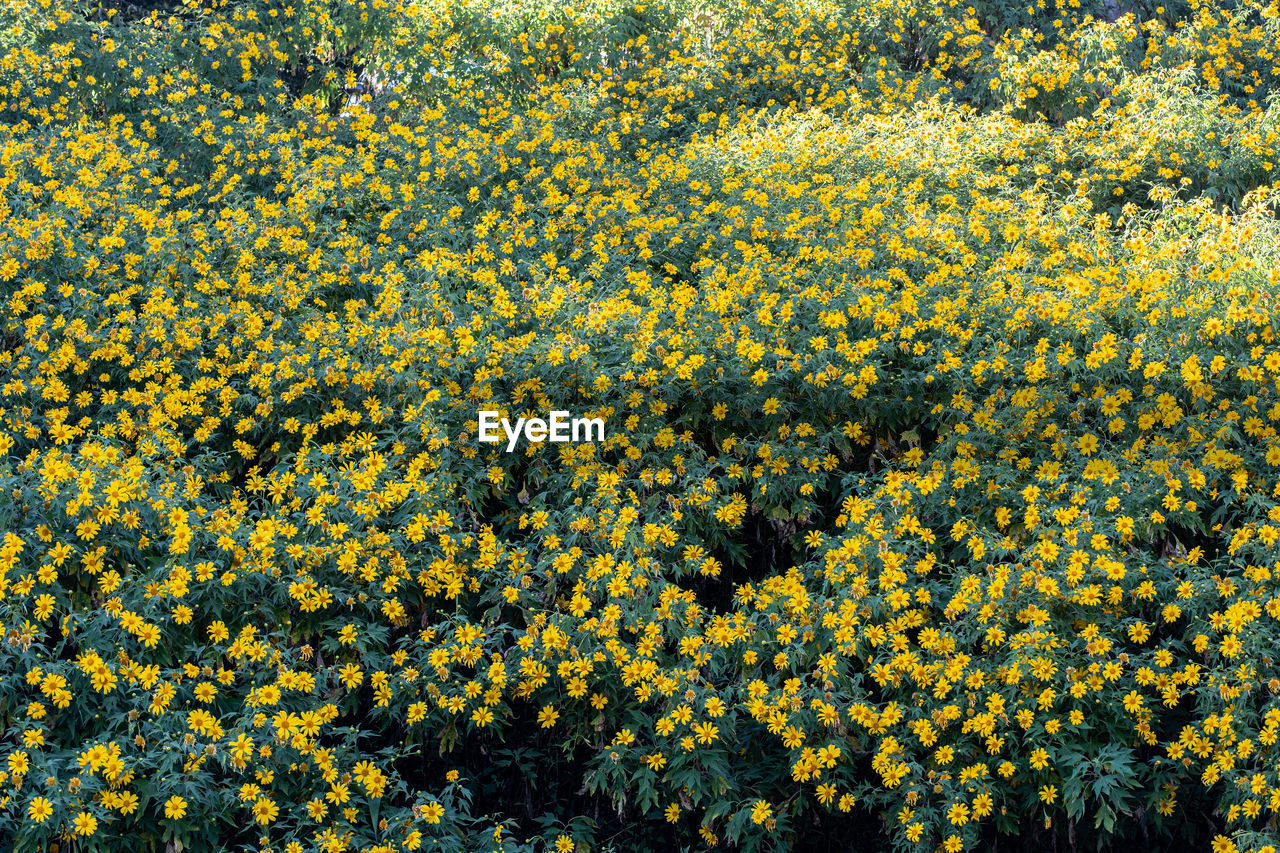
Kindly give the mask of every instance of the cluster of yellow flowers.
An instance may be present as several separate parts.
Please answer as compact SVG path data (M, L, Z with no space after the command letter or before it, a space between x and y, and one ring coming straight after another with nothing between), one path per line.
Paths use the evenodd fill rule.
M1027 841L1160 830L1153 817L1217 815L1196 831L1217 850L1275 850L1280 799L1280 560L1280 345L1275 338L1280 236L1272 207L1278 134L1275 4L1107 17L1080 9L1011 8L1009 21L956 3L585 6L187 2L157 13L101 16L60 0L5 0L0 18L0 475L0 837L20 849L136 849L138 844L267 851L582 850L619 836L633 849L691 844L800 849L883 817L887 846L952 853L1021 827ZM563 408L607 422L605 441L505 448L478 442L477 412L529 417Z

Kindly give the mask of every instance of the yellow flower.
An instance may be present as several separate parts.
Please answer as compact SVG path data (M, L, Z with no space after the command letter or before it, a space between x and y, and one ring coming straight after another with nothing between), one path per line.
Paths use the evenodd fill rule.
M1221 835L1216 835L1212 841L1212 853L1237 853L1238 849L1237 845L1228 837Z
M28 809L28 817L38 823L43 823L50 817L53 811L52 803L47 799L43 797L35 797L31 802Z
M85 836L91 835L95 832L98 825L97 819L88 812L82 811L77 813L73 821L74 831L76 835Z
M185 799L178 795L173 795L165 802L164 813L167 818L176 820L182 818L187 813L187 803Z
M266 826L275 820L278 814L279 810L278 806L269 798L263 797L256 800L251 810L256 821L261 825Z

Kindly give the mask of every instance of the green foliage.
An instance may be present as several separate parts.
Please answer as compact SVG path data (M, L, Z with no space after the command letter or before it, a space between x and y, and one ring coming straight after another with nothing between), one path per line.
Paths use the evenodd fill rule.
M0 841L17 850L529 850L814 849L859 838L900 851L1129 842L1274 850L1280 695L1276 642L1280 469L1274 7L1242 4L1055 7L884 2L775 4L182 2L134 6L7 0L0 9L0 682ZM479 411L529 418L560 409L606 422L603 442L506 446L478 442Z

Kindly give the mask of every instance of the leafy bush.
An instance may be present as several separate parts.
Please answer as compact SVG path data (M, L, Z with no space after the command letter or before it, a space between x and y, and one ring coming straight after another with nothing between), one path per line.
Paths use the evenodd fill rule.
M0 840L15 850L491 850L845 849L853 838L901 851L1128 843L1262 851L1276 848L1280 487L1274 8L1241 4L1107 8L850 4L180 3L138 8L8 0L0 13L0 649ZM604 441L506 448L478 442L478 411L537 417L555 408L605 420Z

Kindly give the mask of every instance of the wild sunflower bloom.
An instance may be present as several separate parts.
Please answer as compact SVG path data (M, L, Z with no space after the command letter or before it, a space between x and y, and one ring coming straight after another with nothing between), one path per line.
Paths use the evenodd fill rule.
M251 809L254 819L261 825L265 826L273 822L279 814L279 807L269 798L262 797L256 800Z
M187 803L185 799L178 795L173 795L164 803L164 813L167 818L174 820L180 819L186 815L187 811Z
M53 814L53 806L50 800L44 797L35 797L28 806L28 815L30 819L38 823L43 823Z
M77 813L72 822L74 833L79 836L89 836L94 834L98 826L98 819L86 811L81 811Z

